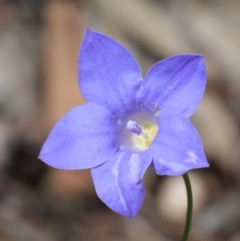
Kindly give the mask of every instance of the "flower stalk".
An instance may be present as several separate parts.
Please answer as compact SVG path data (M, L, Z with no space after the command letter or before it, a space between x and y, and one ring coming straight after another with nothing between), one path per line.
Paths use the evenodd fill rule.
M189 177L187 173L186 172L183 176L184 181L186 189L187 197L187 208L185 224L184 231L182 236L181 241L187 241L190 231L192 218L193 208L193 200L191 184Z

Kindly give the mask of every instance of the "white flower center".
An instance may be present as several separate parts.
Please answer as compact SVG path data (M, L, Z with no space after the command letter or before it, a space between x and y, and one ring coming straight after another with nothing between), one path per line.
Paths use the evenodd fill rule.
M141 152L147 150L156 136L158 130L158 126L154 116L150 114L147 112L137 112L127 118L124 125L121 128L121 142L124 148L126 148L132 151Z

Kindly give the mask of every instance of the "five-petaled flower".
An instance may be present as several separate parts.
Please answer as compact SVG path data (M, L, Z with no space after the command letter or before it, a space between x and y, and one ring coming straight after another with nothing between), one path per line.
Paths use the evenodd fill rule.
M111 38L91 30L87 30L80 52L79 63L79 85L87 103L76 107L69 111L55 126L42 147L39 158L52 167L69 170L90 168L96 191L100 199L115 212L128 217L134 217L139 210L143 200L144 190L142 179L146 169L150 166L158 175L180 175L191 169L208 167L208 163L205 157L201 142L196 130L189 119L199 104L205 89L206 81L206 74L203 57L195 54L185 54L177 55L155 63L142 79L139 66L133 56L123 47Z

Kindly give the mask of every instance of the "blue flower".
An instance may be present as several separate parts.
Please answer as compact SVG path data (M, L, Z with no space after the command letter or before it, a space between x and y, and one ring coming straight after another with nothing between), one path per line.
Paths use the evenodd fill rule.
M209 166L202 147L201 141L195 128L188 118L194 113L203 95L206 83L206 74L203 57L195 54L187 54L177 55L155 63L150 69L144 78L142 78L140 68L133 56L123 47L111 38L91 30L87 30L80 52L79 65L79 85L87 103L76 107L69 111L55 126L49 135L42 148L39 158L50 166L61 169L69 170L91 168L91 172L96 191L100 199L114 211L127 217L134 217L139 210L143 200L144 192L144 187L141 181L146 170L150 165L156 174L173 176L182 174L192 169L201 168Z

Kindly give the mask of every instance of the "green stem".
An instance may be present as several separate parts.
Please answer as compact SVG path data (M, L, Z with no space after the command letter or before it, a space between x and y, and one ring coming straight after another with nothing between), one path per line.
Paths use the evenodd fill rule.
M186 187L187 199L187 211L186 215L185 226L184 231L182 236L181 241L187 241L188 239L189 234L190 230L192 217L193 207L193 201L192 192L191 183L189 177L187 173L186 172L183 176L184 182Z

